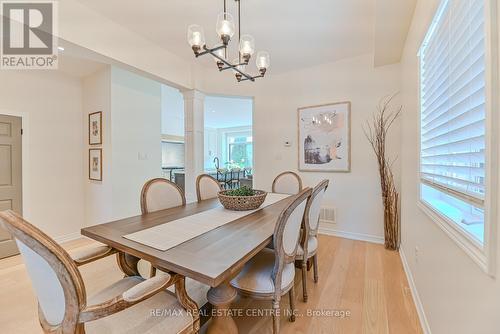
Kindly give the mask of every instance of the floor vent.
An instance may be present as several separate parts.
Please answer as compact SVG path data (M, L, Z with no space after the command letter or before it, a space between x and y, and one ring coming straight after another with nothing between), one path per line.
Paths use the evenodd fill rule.
M336 219L336 212L334 207L322 207L320 213L320 220L325 222L334 223L335 223Z

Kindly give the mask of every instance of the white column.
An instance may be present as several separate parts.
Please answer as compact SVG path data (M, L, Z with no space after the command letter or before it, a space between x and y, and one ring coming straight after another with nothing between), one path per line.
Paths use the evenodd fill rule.
M197 176L203 173L204 167L204 101L205 95L197 90L187 90L182 92L184 97L185 139L185 191L187 203L196 201L196 194L195 181Z

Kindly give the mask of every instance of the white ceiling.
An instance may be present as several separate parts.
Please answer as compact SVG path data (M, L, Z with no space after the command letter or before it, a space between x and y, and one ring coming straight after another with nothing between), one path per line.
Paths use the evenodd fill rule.
M375 0L292 0L280 1L258 0L242 0L242 33L249 33L255 37L257 50L268 50L271 55L271 64L270 73L279 73L298 68L310 66L368 53L373 51L375 15ZM223 0L153 0L133 1L111 0L79 0L80 2L121 25L141 35L184 59L195 59L186 40L188 24L197 23L204 27L207 43L213 46L216 42L215 24L217 16L222 10ZM207 66L215 66L211 57L203 57L198 61ZM232 0L228 0L228 11L236 15L236 3ZM236 59L236 53L234 49L232 53ZM252 69L256 69L252 62Z
M224 128L246 126L252 126L252 121L253 103L252 99L246 98L211 96L205 96L205 117L204 121L206 127L219 128Z

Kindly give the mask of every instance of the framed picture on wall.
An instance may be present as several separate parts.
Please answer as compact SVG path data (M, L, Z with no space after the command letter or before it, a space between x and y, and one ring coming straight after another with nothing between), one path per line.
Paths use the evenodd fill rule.
M102 181L102 149L98 148L93 148L89 149L89 179L92 180L98 181Z
M298 108L298 167L299 171L310 172L350 172L350 152L351 102L341 102L330 104Z
M89 116L89 145L97 145L102 144L102 112L100 111L98 112L90 113Z

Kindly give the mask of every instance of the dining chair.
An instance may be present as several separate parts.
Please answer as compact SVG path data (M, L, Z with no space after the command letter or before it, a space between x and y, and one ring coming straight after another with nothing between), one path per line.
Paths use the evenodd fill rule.
M184 192L177 184L164 178L155 178L146 182L143 187L141 193L141 210L143 214L157 211L167 209L178 206L185 205L186 203Z
M16 241L25 263L28 275L31 280L35 294L38 300L38 311L39 321L44 333L70 334L103 333L197 333L199 329L199 318L197 305L187 295L184 286L184 277L176 274L159 275L146 280L138 276L129 276L119 280L88 299L85 285L78 267L104 257L101 255L88 258L82 263L78 263L57 243L37 228L12 211L2 211L0 215L0 225L10 233ZM164 290L171 285L176 286L176 295ZM162 310L161 316L155 316L151 310ZM105 256L113 254L115 250L109 249Z
M219 168L218 170L217 168L217 174L216 174L218 182L222 189L226 189L228 185L229 180L228 177L229 173L227 169L223 168Z
M277 221L274 231L273 239L275 247L272 249L265 248L246 263L240 273L231 281L231 285L238 291L240 295L257 299L272 300L273 333L279 333L280 309L280 303L281 297L288 293L289 295L291 312L290 321L295 321L295 295L294 290L295 268L294 263L299 242L301 223L303 219L307 200L311 193L311 188L306 188L295 196L294 200L282 211Z
M219 183L216 179L211 176L207 174L202 174L197 177L196 182L196 186L197 198L198 202L208 199L215 198L219 195L218 194L222 189Z
M312 258L313 262L314 282L318 283L318 263L317 259L318 243L318 237L317 239L321 206L325 193L330 181L325 179L315 186L307 202L303 223L303 231L297 251L296 260L301 262L303 293L303 299L306 303L308 298L307 291L307 261Z
M166 179L160 178L156 178L146 182L142 189L141 196L141 210L143 214L185 205L186 203L184 192L178 185ZM203 306L207 301L206 294L210 287L187 277L186 282L186 288L188 293L195 301L199 307ZM148 261L141 259L137 262L137 269L143 278L149 278L156 275L156 268ZM175 291L172 285L168 290Z
M300 177L297 173L290 171L286 171L279 174L274 180L272 184L272 193L294 194L298 194L302 189L302 181Z
M144 214L167 209L187 204L186 203L184 192L178 185L164 178L155 178L146 182L142 188L140 201L142 214ZM137 265L140 274L145 278L152 277L155 275L156 269L147 261L140 259Z
M233 168L231 171L230 188L232 189L241 187L240 186L240 177L241 169L239 168Z

